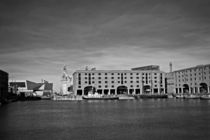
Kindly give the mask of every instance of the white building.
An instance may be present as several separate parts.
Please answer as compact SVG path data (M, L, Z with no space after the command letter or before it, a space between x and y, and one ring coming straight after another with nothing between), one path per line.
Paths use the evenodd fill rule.
M185 93L196 94L205 93L209 93L210 89L210 64L206 65L200 65L193 67L188 68L174 71L170 73L167 74L167 89L168 93L173 93L180 94Z
M89 92L88 91L92 89L96 90L99 94L116 94L114 95L121 94L144 94L149 93L156 94L160 93L164 94L165 92L165 73L159 70L138 70L140 69L134 70L99 70L93 69L91 70L77 70L77 71L73 73L73 84L74 94L77 95L85 95Z

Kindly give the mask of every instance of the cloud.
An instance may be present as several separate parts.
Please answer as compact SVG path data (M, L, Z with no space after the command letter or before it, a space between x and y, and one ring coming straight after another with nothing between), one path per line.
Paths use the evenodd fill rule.
M162 70L168 71L168 63L172 61L175 69L201 64L209 63L210 29L210 12L209 8L210 4L208 0L184 0L180 1L170 0L160 0L156 1L150 0L117 0L113 1L101 0L38 0L34 1L20 0L2 0L0 6L0 40L1 44L0 55L0 62L1 68L9 72L14 78L21 79L37 80L45 78L50 80L56 83L59 88L60 77L62 73L62 68L66 63L70 73L77 69L83 69L86 65L95 67L99 69L129 69L133 67L151 64L157 64L161 66Z

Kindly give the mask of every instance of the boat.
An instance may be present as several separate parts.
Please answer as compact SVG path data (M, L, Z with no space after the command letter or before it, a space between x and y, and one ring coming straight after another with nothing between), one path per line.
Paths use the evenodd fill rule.
M167 98L169 97L165 94L142 94L138 96L141 98Z
M175 97L178 99L184 99L184 95L180 94L177 94Z
M210 94L208 94L200 96L200 99L205 100L210 100Z
M120 101L121 100L134 100L136 98L134 96L124 95L118 95Z
M82 96L83 99L88 100L118 100L119 98L119 97L112 95L103 95L99 94L96 92L93 94L89 92L88 95L86 95Z
M200 96L192 94L188 95L184 95L184 99L199 99L200 97Z
M41 99L44 100L51 100L53 98L50 96L41 96Z

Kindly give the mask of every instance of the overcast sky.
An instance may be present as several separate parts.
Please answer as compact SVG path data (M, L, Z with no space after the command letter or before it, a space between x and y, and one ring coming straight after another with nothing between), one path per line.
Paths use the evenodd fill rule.
M0 0L0 69L7 71L10 75L10 79L27 79L32 81L39 82L43 79L47 80L55 84L55 89L59 89L63 66L68 65L67 70L71 73L78 69L83 69L87 66L99 69L128 69L135 67L153 64L160 65L162 71L169 72L169 62L173 62L173 69L175 70L201 64L210 64L210 0Z

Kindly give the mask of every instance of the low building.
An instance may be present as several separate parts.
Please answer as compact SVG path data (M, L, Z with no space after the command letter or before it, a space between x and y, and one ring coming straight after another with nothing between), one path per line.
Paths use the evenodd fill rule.
M168 84L167 89L169 93L181 94L186 93L192 94L209 93L210 91L210 64L206 64L208 65L200 65L193 67L183 69L174 71L167 74L167 82Z
M8 93L8 73L4 71L0 70L0 103L4 103L7 99Z
M159 70L106 70L98 70L94 69L90 70L85 69L87 70L78 70L73 73L73 84L74 94L77 95L85 95L92 89L96 90L99 94L116 94L114 95L121 94L144 94L149 93L154 94L158 94L160 93L165 94L165 73Z
M42 83L38 83L27 80L16 80L14 81L15 80L9 82L9 84L10 88L14 91L12 92L18 94L16 95L25 96L33 96L31 95L37 96L41 96L45 95L52 94L53 90L53 84L51 83L46 82L48 81L43 81Z

